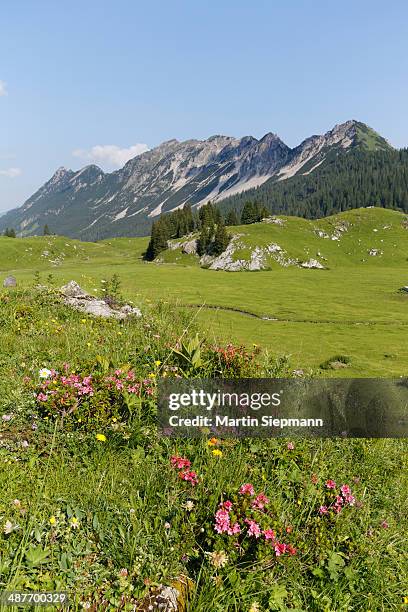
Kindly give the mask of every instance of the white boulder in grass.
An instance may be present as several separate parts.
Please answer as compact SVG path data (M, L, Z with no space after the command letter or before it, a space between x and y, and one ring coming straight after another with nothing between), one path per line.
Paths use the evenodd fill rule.
M310 260L303 262L301 265L302 268L317 269L323 269L325 268L318 260L314 259L310 259Z
M84 291L76 282L72 280L61 288L60 291L63 297L63 301L66 305L85 313L98 317L124 319L130 316L141 316L142 314L139 308L131 306L127 304L120 307L115 307L108 304L105 300L97 298Z

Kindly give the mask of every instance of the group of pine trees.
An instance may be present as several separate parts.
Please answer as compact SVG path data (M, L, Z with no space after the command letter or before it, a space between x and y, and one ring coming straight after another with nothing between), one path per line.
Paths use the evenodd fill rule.
M3 234L5 237L16 238L16 233L14 229L15 228L6 228Z
M187 235L192 232L199 231L199 236L197 242L197 251L199 255L208 254L217 255L223 252L229 243L230 237L227 232L224 220L219 210L212 203L208 203L200 208L198 213L193 213L190 205L186 205L181 209L163 215L156 221L152 225L150 241L144 256L146 260L151 261L155 259L159 254L167 248L168 244L168 240L180 238Z
M197 242L197 253L201 256L205 254L219 256L227 247L230 240L230 236L227 231L225 225L224 220L218 208L210 202L200 208L198 215L199 219L200 233Z
M241 214L241 224L250 224L254 223L259 222L264 218L269 216L270 214L269 210L264 206L257 202L251 201L246 201L243 207Z
M14 228L6 228L3 234L6 237L16 238L16 233ZM47 224L46 224L43 229L43 234L44 236L51 235L50 229L49 228Z
M182 209L178 209L173 212L163 215L156 221L152 224L150 241L144 256L146 260L151 261L155 259L159 253L166 249L168 240L174 238L179 238L190 233L196 229L196 223L190 205L185 205Z
M271 212L266 206L261 204L258 201L246 200L242 207L240 215L235 208L227 210L225 216L225 225L230 226L250 224L259 222L266 217L270 216Z

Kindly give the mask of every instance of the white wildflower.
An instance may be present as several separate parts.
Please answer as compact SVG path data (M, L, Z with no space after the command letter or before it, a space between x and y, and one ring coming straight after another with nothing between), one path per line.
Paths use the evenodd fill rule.
M50 370L46 368L42 368L39 372L39 377L43 379L48 379L51 375L51 370Z

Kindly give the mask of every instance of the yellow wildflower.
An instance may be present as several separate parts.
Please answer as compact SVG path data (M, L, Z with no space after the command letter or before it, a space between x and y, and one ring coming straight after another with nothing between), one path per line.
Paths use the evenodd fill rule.
M50 517L49 522L51 525L55 525L56 523L56 518L54 515Z
M224 454L223 453L221 450L217 449L216 449L212 451L212 454L215 456L220 457Z
M105 435L103 434L98 433L97 435L96 433L96 439L101 442L106 442L107 439Z

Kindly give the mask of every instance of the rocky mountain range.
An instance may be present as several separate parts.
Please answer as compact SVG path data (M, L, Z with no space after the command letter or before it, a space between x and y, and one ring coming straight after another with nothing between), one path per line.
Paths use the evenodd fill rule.
M131 236L148 234L152 220L159 215L187 204L197 207L210 200L216 202L264 184L268 181L283 181L296 175L308 175L334 156L343 155L352 149L371 150L391 150L388 142L364 124L353 120L336 126L325 134L312 136L293 149L289 147L275 134L269 133L259 140L250 136L235 138L227 136L212 136L206 140L168 141L128 161L122 169L106 174L96 165L89 165L76 172L62 167L20 207L9 212L0 218L0 231L12 226L19 235L41 234L45 224L55 233L88 240L125 235Z

